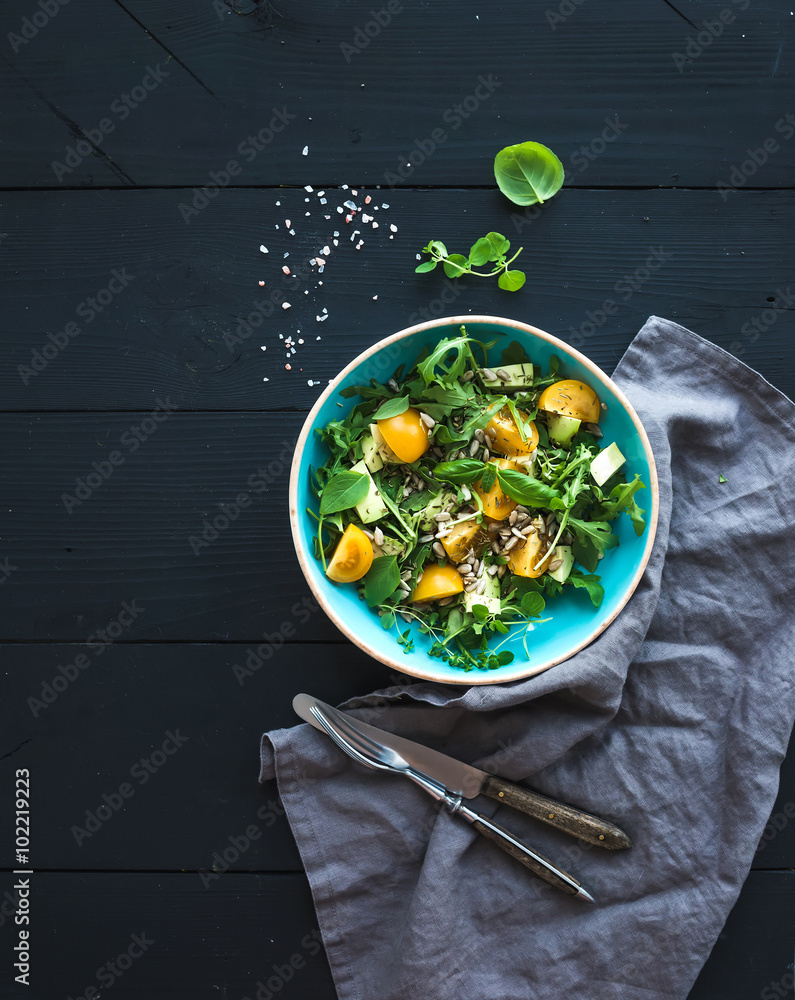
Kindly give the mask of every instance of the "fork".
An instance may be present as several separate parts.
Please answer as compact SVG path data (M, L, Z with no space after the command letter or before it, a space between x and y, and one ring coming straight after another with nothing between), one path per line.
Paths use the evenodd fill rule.
M310 710L323 729L338 747L359 763L371 769L403 774L445 806L450 813L461 817L472 825L474 829L546 882L565 893L592 903L594 899L575 878L517 839L507 830L464 804L461 796L452 793L442 785L413 768L398 752L373 740L350 725L345 715L330 707L325 711L313 705Z

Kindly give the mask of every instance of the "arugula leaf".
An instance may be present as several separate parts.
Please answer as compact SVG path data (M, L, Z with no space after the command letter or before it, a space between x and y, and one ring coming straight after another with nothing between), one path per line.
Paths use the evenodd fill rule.
M531 361L525 350L517 341L513 341L502 351L501 358L502 365L526 364Z
M555 195L562 187L565 177L563 165L555 153L546 146L540 143L530 141L506 147L499 152L495 158L494 167L495 178L502 193L517 205L526 206L544 202Z
M458 485L471 483L478 479L483 473L484 463L475 459L462 459L440 463L433 469L435 478Z
M332 477L326 485L321 496L320 511L321 517L349 509L364 500L369 490L369 481L367 475L348 471L338 473Z
M409 407L410 401L408 397L396 397L385 401L372 418L375 421L383 419L387 419L404 413Z
M504 492L512 499L525 506L534 507L546 507L552 499L560 496L559 492L552 487L522 472L508 469L498 471L497 476L500 485Z
M396 556L382 556L375 559L364 579L364 595L369 606L374 607L381 604L395 592L400 582L400 572Z
M592 602L595 607L600 607L604 596L604 589L600 582L600 577L591 574L586 575L577 570L572 570L567 578L566 583L571 585L576 588L585 589L590 597Z
M429 399L450 409L455 409L465 405L470 401L472 392L458 382L453 382L447 385L430 385L422 395L422 400Z
M445 384L457 381L466 369L466 360L471 357L471 351L469 347L469 338L465 337L443 338L426 359L419 363L417 367L425 382L426 386L430 386L434 382ZM454 357L446 367L443 363L452 352ZM442 374L437 374L437 368L441 369Z
M641 536L645 529L645 522L643 515L646 511L635 502L634 495L638 489L645 489L645 485L637 474L631 483L620 483L614 486L609 495L594 509L594 517L598 520L612 520L620 516L622 512L626 511L633 524L636 535Z
M575 542L573 548L573 553L576 559L591 572L595 571L598 561L598 555L618 545L618 537L611 532L609 523L605 521L597 521L587 522L570 516L568 526L575 536Z

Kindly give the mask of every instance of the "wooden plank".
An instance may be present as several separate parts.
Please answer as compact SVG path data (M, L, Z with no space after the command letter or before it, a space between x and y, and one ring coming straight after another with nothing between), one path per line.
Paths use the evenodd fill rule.
M34 990L15 984L4 987L9 1000L50 996L83 997L88 986L107 988L113 972L106 965L129 950L135 934L148 943L119 978L112 980L114 998L137 1000L143 996L157 1000L211 1000L216 997L254 998L261 982L263 999L270 994L289 1000L334 1000L336 995L323 950L314 946L317 925L304 875L229 875L205 889L194 874L37 874L34 879ZM724 1000L728 997L781 997L790 990L795 882L793 873L752 873L688 1000ZM0 947L10 955L15 927L7 922L0 929ZM3 875L4 884L11 885L11 875ZM129 964L124 960L115 967L120 971Z
M304 689L335 703L354 694L395 683L388 671L349 645L295 644L259 648L252 660L248 646L231 644L119 644L100 651L83 646L27 644L3 647L0 686L3 717L0 768L4 788L12 788L15 769L26 767L31 772L34 867L53 870L204 871L207 883L215 883L213 868L241 871L300 870L301 864L274 784L259 786L259 743L262 732L301 724L291 707L294 694ZM89 663L75 674L69 669L82 652ZM251 675L240 680L233 668L248 663Z
M28 644L1 647L0 702L5 708L0 760L0 783L9 782L19 766L32 772L35 831L35 867L62 870L206 870L228 864L232 871L298 869L300 863L274 787L257 785L257 756L261 732L300 724L291 707L293 694L303 690L334 703L361 692L410 680L374 663L350 645L294 644L260 650L252 660L247 646L235 644L132 644L121 641L100 651L85 646ZM795 825L791 804L795 797L795 772L790 764L784 768L772 829L754 864L767 869L795 867ZM86 816L104 804L119 807L99 825ZM177 750L171 742L161 754L167 732L185 739ZM234 665L250 667L251 676L236 674ZM131 785L131 794L118 799L121 784ZM81 653L87 665L69 670Z
M306 619L299 602L310 597L294 554L288 520L287 490L292 447L303 419L301 414L160 413L161 424L144 414L84 413L35 415L7 414L2 418L5 441L0 467L4 490L2 517L3 554L15 568L4 583L0 619L0 638L81 641L119 616L125 602L136 602L147 610L131 622L126 640L261 641L262 634L293 624L296 639L340 639L340 635L319 610Z
M382 29L373 19L371 0L308 0L297 13L266 3L249 5L250 16L238 16L219 3L141 0L97 6L89 0L73 0L39 28L23 23L36 9L24 0L5 0L0 17L4 46L2 65L4 153L0 181L4 187L67 186L204 185L233 158L241 168L234 184L339 183L395 183L492 185L491 160L501 146L533 137L556 149L575 184L712 186L768 139L779 139L779 150L752 175L754 187L791 185L794 146L775 125L792 108L793 62L788 56L795 28L788 9L773 0L737 3L732 23L721 24L714 4L692 1L682 15L666 3L620 4L583 4L552 25L547 13L561 7L546 0L506 0L478 9L443 0L430 5L392 4L397 11ZM99 129L95 146L67 163L67 151ZM267 132L276 108L291 116L283 132ZM141 89L150 65L167 75L149 91ZM262 131L269 143L254 151L247 137ZM494 82L478 92L480 77ZM617 120L618 136L604 123Z
M309 409L322 386L352 357L379 338L435 315L475 312L523 319L576 344L610 372L650 312L675 319L741 356L784 391L795 395L795 366L790 349L794 317L789 248L795 217L795 196L789 192L740 192L726 203L713 191L568 191L542 209L515 214L493 191L373 191L380 228L345 221L333 208L352 195L350 191L329 191L327 207L302 190L227 191L186 226L177 208L187 194L183 191L15 193L4 196L4 225L9 235L0 245L0 288L6 301L0 357L0 393L4 410L151 409L155 399L168 397L182 409ZM496 227L525 249L519 259L529 279L516 295L500 291L494 282L470 279L453 284L439 273L415 276L416 254L431 238L445 238L450 249L467 249L477 237ZM331 250L323 275L295 277L325 245ZM134 277L115 295L105 294L114 270ZM370 230L359 252L348 237L353 228ZM282 336L295 338L296 354L287 359ZM292 308L284 311L270 296L284 296ZM607 300L616 303L611 318L600 311ZM663 257L643 270L656 248ZM71 321L80 331L72 337L64 332ZM339 247L333 248L334 231L342 232ZM297 235L284 231L289 218Z

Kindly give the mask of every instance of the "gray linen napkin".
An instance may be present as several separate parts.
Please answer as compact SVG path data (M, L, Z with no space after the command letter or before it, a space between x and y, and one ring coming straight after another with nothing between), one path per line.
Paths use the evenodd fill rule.
M772 805L795 711L792 659L795 636L790 590L795 556L795 405L737 359L678 325L652 316L635 339L613 375L647 427L660 475L660 516L656 544L644 579L623 613L590 647L539 676L504 686L451 687L420 682L354 700L354 715L619 822L634 838L633 850L614 854L576 842L484 799L481 808L578 876L599 902L592 907L547 887L408 782L364 771L308 725L272 732L261 739L261 781L275 777L311 886L339 1000L558 1000L562 995L592 1000L672 1000L686 997L738 896Z

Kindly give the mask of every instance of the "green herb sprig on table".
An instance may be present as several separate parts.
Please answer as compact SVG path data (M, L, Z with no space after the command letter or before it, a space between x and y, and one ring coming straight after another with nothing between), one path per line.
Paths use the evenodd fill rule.
M509 266L523 250L519 248L509 259L507 255L511 245L510 241L501 234L495 232L491 232L471 246L468 258L461 254L449 254L444 242L432 239L422 251L431 255L431 259L423 262L415 268L415 272L422 273L434 270L438 264L442 264L445 275L453 279L468 275L480 277L491 277L498 276L498 286L505 291L517 291L525 284L526 276L523 271L516 269L510 270ZM492 271L477 271L473 268L488 265L493 263Z

